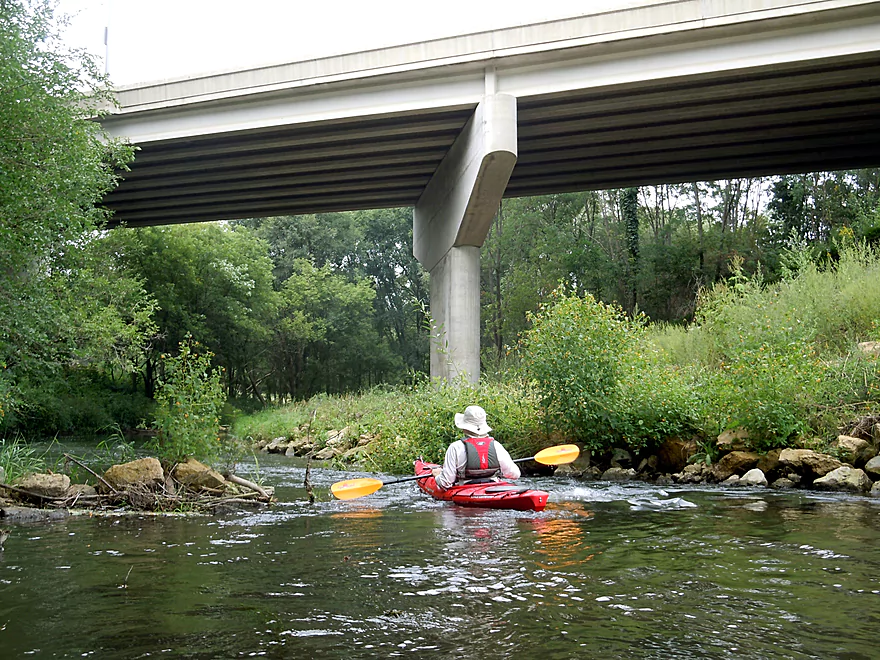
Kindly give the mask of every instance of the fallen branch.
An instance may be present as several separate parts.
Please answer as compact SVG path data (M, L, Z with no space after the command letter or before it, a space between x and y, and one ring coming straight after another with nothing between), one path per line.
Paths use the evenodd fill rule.
M68 459L74 462L86 470L94 476L109 489L113 494L118 494L118 491L102 477L96 473L87 466L82 463L78 460L69 455L70 454L65 453L64 456Z
M254 491L267 500L271 499L270 495L261 487L255 483L230 473L227 475L227 479L232 482L250 489Z

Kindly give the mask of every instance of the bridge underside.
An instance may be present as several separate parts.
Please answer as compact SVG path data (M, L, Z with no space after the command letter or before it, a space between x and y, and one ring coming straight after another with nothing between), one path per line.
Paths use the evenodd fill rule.
M511 197L650 184L875 166L880 162L880 55L871 55L742 70L720 75L684 77L518 99L518 158L504 196ZM440 162L475 110L475 103L456 107L195 137L143 145L122 184L105 200L119 222L135 226L415 205Z

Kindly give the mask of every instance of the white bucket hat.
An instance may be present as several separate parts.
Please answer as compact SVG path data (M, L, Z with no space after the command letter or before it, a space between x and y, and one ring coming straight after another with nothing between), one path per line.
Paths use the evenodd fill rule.
M463 413L455 413L455 425L459 428L467 432L479 437L487 435L492 429L487 423L486 414L483 408L479 406L473 405L467 407Z

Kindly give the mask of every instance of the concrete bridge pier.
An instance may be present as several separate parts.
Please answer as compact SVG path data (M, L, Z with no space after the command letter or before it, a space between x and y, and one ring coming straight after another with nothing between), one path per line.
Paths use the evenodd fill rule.
M485 96L443 160L415 206L414 213L414 255L430 273L430 307L433 324L431 344L431 376L452 382L462 377L477 383L480 375L480 248L488 233L517 159L516 98L510 95L494 93L494 72L487 71Z

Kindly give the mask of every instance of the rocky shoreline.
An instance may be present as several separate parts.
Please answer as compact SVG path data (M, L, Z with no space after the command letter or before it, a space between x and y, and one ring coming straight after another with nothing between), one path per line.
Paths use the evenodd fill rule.
M808 447L778 448L763 453L752 450L748 430L740 429L723 433L714 440L712 454L716 460L706 461L705 443L694 439L668 438L655 450L645 456L620 447L598 455L584 450L574 463L557 467L555 473L588 480L621 481L637 480L661 485L684 484L721 484L781 489L800 488L854 493L880 497L880 417L867 416L853 423L832 442L821 449ZM369 434L353 435L348 427L328 432L324 444L314 441L307 429L297 429L289 435L259 442L253 448L258 451L325 461L333 460L352 465L357 464L375 437ZM539 473L545 466L534 466Z
M112 466L100 475L72 457L65 455L68 460L76 463L95 477L98 486L82 483L72 483L68 474L53 472L31 474L13 483L5 483L5 475L0 474L0 520L7 522L36 522L62 519L74 510L128 512L163 512L216 513L243 507L263 506L275 502L273 490L232 474L223 475L191 457L165 471L159 459L148 457Z

